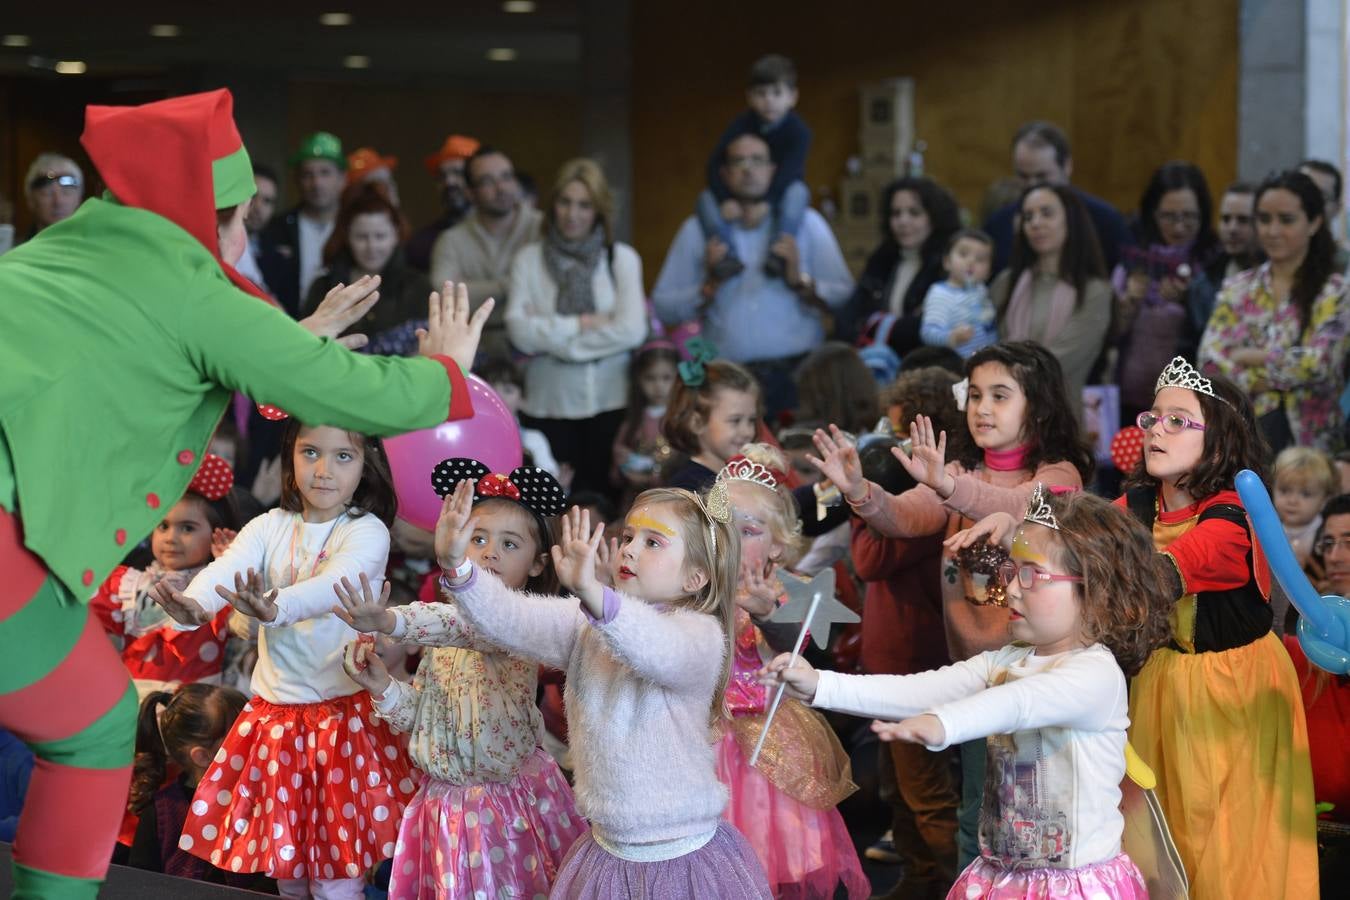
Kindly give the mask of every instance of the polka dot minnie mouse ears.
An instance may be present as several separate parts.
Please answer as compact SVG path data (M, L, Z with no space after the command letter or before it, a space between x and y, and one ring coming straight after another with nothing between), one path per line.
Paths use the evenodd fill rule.
M534 466L520 466L508 475L492 473L482 462L467 458L450 458L436 465L431 477L433 487L438 496L444 497L452 493L459 483L466 480L473 481L475 501L493 497L502 497L516 501L538 515L548 517L559 515L567 509L565 492L557 480L545 470Z
M231 490L234 480L234 475L230 466L223 458L207 452L203 457L201 464L188 486L188 491L195 493L211 501L221 500Z
M1113 462L1118 471L1127 474L1133 472L1142 457L1145 435L1143 431L1136 426L1131 425L1120 430L1112 440L1110 446L1110 454Z

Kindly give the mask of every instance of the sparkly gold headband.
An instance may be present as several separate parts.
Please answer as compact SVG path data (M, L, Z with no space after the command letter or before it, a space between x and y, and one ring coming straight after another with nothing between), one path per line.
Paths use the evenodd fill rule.
M708 520L711 545L713 553L717 553L716 528L716 523L728 523L731 519L731 506L729 498L729 494L725 480L718 479L708 493L706 499L698 494L693 492L694 500Z

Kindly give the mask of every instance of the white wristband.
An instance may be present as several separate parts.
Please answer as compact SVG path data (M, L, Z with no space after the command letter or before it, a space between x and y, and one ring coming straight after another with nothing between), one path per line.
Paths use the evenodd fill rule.
M460 581L468 577L472 570L472 562L466 558L463 562L453 570L442 570L441 583L447 588L451 587L450 582Z

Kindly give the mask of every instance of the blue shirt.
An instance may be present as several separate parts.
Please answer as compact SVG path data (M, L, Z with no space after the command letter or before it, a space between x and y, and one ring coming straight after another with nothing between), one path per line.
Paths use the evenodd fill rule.
M749 362L797 356L818 347L825 337L820 315L780 278L767 276L762 269L771 241L771 216L751 231L737 225L730 230L735 252L745 266L744 272L721 284L709 306L700 312L702 286L706 273L704 259L706 242L696 216L685 220L671 246L651 295L658 316L668 325L701 318L705 336L717 347L720 356L735 362ZM813 277L815 293L831 308L841 307L853 291L853 281L835 237L825 220L814 210L808 209L796 236L802 272Z

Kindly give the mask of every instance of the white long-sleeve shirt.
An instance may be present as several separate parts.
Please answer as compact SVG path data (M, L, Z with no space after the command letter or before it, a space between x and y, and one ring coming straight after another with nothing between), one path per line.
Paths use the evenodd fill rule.
M1128 713L1125 677L1109 650L1100 644L1051 656L1038 656L1030 646L1010 645L934 671L911 675L847 675L822 671L813 705L893 721L930 712L941 720L947 739L932 750L988 736L988 771L979 832L982 854L1006 864L1072 868L1106 861L1120 853L1123 822L1119 809Z
M272 623L264 623L259 636L259 658L252 677L251 690L267 701L280 704L312 703L356 693L361 688L344 673L341 662L343 647L358 635L331 611L338 601L333 588L344 576L354 585L363 571L377 593L382 585L390 545L389 530L375 515L367 514L355 517L345 514L330 522L305 524L297 513L274 509L246 523L227 551L195 577L184 593L213 615L228 604L215 590L218 585L234 591L234 578L252 568L263 574L265 591L277 590L278 615Z

